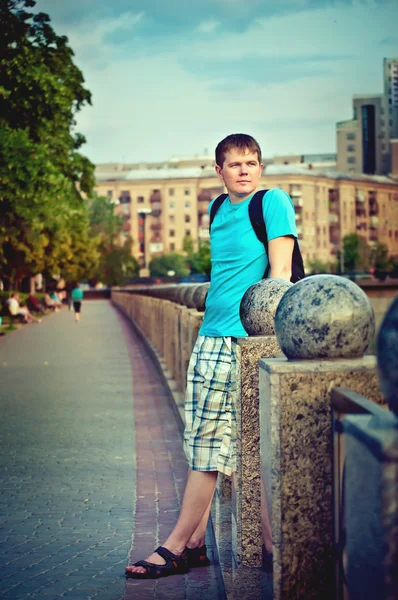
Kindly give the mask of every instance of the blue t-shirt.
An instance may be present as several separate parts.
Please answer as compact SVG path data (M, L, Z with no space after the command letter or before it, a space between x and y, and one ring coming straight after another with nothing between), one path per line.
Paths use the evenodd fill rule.
M227 197L218 210L211 227L210 247L211 251L211 284L207 295L204 319L199 334L211 337L246 337L247 333L240 320L240 304L243 296L247 289L262 279L268 262L264 247L257 237L251 224L248 212L248 205L253 195L236 205ZM263 212L269 241L278 237L289 235L297 236L294 207L289 195L282 190L275 188L268 191L263 198ZM209 205L209 212L213 201Z

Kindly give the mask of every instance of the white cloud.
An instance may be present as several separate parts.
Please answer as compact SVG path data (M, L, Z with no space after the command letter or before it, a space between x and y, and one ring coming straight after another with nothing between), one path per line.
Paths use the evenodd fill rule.
M206 21L203 21L197 26L196 31L200 32L201 33L212 33L216 31L220 26L222 24L218 21L214 20L210 20Z
M144 17L143 13L126 13L114 19L84 22L71 32L56 30L69 36L79 65L82 69L89 89L93 92L93 108L86 108L78 117L78 129L87 136L86 154L95 162L120 161L162 160L174 155L202 153L205 148L212 149L222 137L232 132L245 131L257 137L264 148L264 155L335 151L335 122L351 117L351 96L355 93L382 92L382 60L385 50L379 40L396 37L395 24L398 20L398 6L381 9L374 4L350 6L342 5L295 14L257 20L248 31L240 33L224 33L206 37L187 32L163 45L161 41L151 38L151 54L139 56L125 44L121 47L111 42L110 34L139 25ZM294 65L298 70L297 81L268 82L266 70L260 83L243 83L239 69L250 68L250 57L257 54L271 58L277 63L281 57L313 57L319 73L316 77L304 77L299 61ZM246 56L247 63L228 71L228 78L220 70L210 66L223 59L233 65ZM189 68L190 60L199 59L209 63L209 72L199 75ZM217 29L218 21L201 20L196 33L211 33ZM337 57L331 62L316 61L316 55Z

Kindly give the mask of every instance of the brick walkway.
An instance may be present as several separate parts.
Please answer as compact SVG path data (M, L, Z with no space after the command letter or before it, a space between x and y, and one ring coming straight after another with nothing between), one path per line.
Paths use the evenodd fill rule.
M144 344L122 315L121 318L132 363L135 424L136 433L137 479L136 518L130 564L150 555L157 546L164 542L174 525L178 515L178 508L183 491L187 472L187 464L182 448L181 430L166 391L157 372L149 358ZM172 600L213 600L225 598L220 579L220 574L211 537L208 533L207 542L209 554L213 560L212 567L193 569L186 575L180 575L153 581L128 579L126 585L125 600L147 599Z
M33 598L54 600L60 598L96 600L165 599L223 598L216 567L194 570L185 576L178 576L154 582L125 580L123 573L133 546L131 562L147 556L167 535L177 516L177 504L181 495L186 473L185 459L182 453L180 430L160 379L141 342L124 318L116 313L108 301L93 301L84 303L81 323L75 324L71 313L64 310L45 319L41 325L30 325L0 340L0 557L0 597L15 600Z

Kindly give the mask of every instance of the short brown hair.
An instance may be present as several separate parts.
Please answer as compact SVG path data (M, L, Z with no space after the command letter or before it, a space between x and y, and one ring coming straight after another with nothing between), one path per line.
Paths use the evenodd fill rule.
M257 154L260 165L262 159L260 146L256 140L252 136L245 134L231 134L221 141L217 146L215 152L216 164L220 167L222 167L225 160L225 156L227 152L234 148L244 151L247 150Z

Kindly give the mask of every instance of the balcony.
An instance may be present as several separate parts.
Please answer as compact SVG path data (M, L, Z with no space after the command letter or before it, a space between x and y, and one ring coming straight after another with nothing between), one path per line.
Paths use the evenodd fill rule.
M370 241L377 241L378 237L377 230L375 229L371 229L369 233L369 237Z
M122 226L123 231L128 232L130 232L131 228L131 222L129 220L125 220Z
M371 216L370 219L370 227L373 228L377 228L379 224L379 218L376 216Z
M161 230L162 226L161 223L152 223L150 226L151 231L157 232Z
M198 202L198 211L199 215L202 215L207 213L208 211L209 201L207 200L202 200Z
M376 202L377 202L377 192L375 191L369 191L368 194L369 203Z
M197 198L198 200L198 202L207 202L207 203L212 200L212 196L211 191L210 189L201 189L199 193Z
M336 214L329 214L329 223L336 224L339 222L338 215Z
M377 202L375 204L373 201L373 203L369 205L369 216L374 216L378 215L379 211L379 208Z
M301 203L299 204L294 203L294 207L295 211L297 214L301 214L302 210L303 207Z
M156 218L160 216L161 212L161 209L159 208L157 208L152 210L152 216Z
M207 240L210 238L210 234L209 229L210 228L202 227L200 229L199 227L198 235L199 239Z
M131 198L130 193L126 192L122 192L119 197L119 204L128 204L131 202Z
M356 202L360 203L364 203L365 201L365 191L361 189L356 189L355 196L355 198Z
M161 194L159 190L154 190L151 194L149 199L151 203L156 202L161 202Z
M364 205L357 205L356 210L356 216L359 217L365 217L366 215L366 210Z
M329 203L338 203L339 195L338 190L336 189L329 189L328 192L328 197Z

